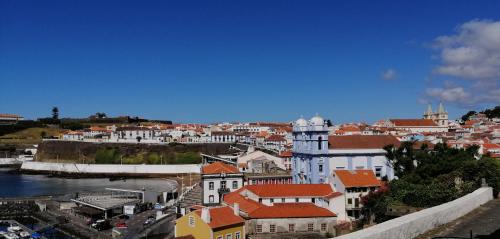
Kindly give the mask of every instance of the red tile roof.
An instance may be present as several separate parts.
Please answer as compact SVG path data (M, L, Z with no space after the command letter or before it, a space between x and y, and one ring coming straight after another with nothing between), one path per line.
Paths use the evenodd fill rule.
M333 191L332 187L328 184L260 184L258 185L247 185L243 187L252 192L260 197L302 197L307 196L320 197L324 197L330 195Z
M208 165L202 167L202 173L205 174L211 174L230 173L239 173L239 170L235 167L231 165L226 164L221 162L215 162Z
M253 211L263 206L263 204L245 197L239 193L245 189L241 188L239 189L223 196L223 201L229 205L233 205L235 203L239 203L240 210L241 210L248 213Z
M288 151L283 151L279 154L279 158L280 157L288 158L293 156L293 155L292 151L286 150Z
M429 119L390 119L391 122L396 126L402 127L406 126L411 127L423 127L434 126L438 126L433 120Z
M372 170L334 170L334 173L345 186L346 187L362 187L381 186L381 183L376 177Z
M18 115L12 114L0 114L0 118L6 118L19 119L24 117Z
M272 135L268 137L264 140L267 141L281 142L286 141L286 140L283 136L279 135Z
M273 206L264 206L257 209L249 213L249 218L301 218L324 217L334 217L337 215L327 209L319 207L312 203L274 203Z
M240 224L245 222L245 220L239 216L236 216L232 208L228 206L224 206L226 207L217 207L211 208L209 209L210 219L210 223L207 224L213 229L231 225ZM201 215L202 209L194 211L196 214L201 217Z
M399 146L400 142L396 137L389 135L349 135L345 136L329 136L329 148L332 149L383 149L384 146L392 144L392 145Z

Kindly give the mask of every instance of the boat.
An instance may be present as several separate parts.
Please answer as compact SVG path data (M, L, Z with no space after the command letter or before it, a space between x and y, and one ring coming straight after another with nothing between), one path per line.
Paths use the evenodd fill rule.
M19 239L19 235L18 237L15 233L11 233L3 235L5 238L6 239Z
M29 238L31 234L25 231L21 231L19 234L20 237L23 238Z
M11 233L17 232L21 230L21 227L19 225L15 224L11 224L11 226L7 228L8 233L9 232L13 232Z

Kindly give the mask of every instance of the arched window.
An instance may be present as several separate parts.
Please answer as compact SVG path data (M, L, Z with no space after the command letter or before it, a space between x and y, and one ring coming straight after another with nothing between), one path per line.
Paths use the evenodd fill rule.
M322 136L318 137L318 150L322 150L322 137L320 137Z

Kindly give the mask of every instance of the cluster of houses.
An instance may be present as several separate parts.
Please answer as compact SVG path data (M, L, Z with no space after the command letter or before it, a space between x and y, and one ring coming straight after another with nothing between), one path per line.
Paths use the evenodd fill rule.
M299 235L312 238L324 238L339 235L354 222L362 218L363 197L385 186L387 182L395 178L394 171L386 156L385 146L390 145L397 148L403 141L416 141L415 148L427 143L430 148L437 143L445 143L451 147L462 148L474 145L480 146L480 153L495 157L500 156L500 120L490 119L478 113L462 124L455 121L450 121L444 108L441 104L435 113L430 106L421 119L391 119L379 121L372 125L360 124L328 125L326 120L317 115L308 120L301 118L292 123L290 138L292 142L291 147L286 147L274 156L251 148L245 153L240 155L232 162L215 161L202 167L201 185L202 191L202 205L196 205L185 209L184 215L177 220L175 233L177 238L244 238L248 235L252 238L287 238ZM242 128L247 132L262 133L255 129ZM237 133L243 129L235 127L232 132Z
M119 125L94 126L81 130L69 130L63 133L60 138L66 140L93 142L132 143L170 143L174 142L181 143L241 143L254 145L259 147L277 152L282 152L291 147L292 139L291 140L292 129L289 123L276 123L256 122L254 123L236 123L232 124L226 123L209 125L197 124L157 124L129 125Z

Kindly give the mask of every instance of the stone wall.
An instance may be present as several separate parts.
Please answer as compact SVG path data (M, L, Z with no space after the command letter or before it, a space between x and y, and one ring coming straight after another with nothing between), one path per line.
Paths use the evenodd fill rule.
M358 231L335 238L340 239L411 239L441 225L448 223L463 216L468 213L477 208L481 205L493 199L492 187L482 187L467 195L450 202L426 209L387 221L377 225Z
M62 163L29 162L24 162L21 167L21 170L43 173L54 173L79 174L83 175L88 174L108 174L116 176L117 175L148 175L155 174L159 175L168 174L175 174L200 173L200 165L193 164L173 165L132 165L86 164Z

